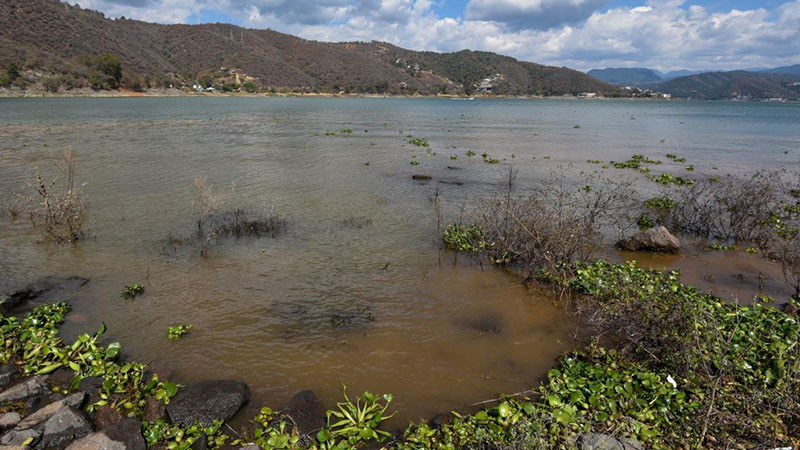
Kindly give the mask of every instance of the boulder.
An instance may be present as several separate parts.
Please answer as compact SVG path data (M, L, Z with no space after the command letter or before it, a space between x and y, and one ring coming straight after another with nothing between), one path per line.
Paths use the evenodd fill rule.
M489 312L475 319L469 320L465 322L465 326L470 329L482 333L498 335L502 334L506 324L506 322L500 314L493 312Z
M124 417L118 411L111 407L105 405L97 408L94 415L93 419L96 429L103 430L108 428L122 421Z
M0 404L15 401L27 400L32 397L49 394L50 390L47 386L47 376L35 376L22 381L1 393L0 394Z
M636 440L624 438L616 438L609 435L598 433L586 433L578 436L576 443L578 450L644 450L644 446Z
M86 285L89 281L88 279L76 276L68 277L57 277L52 276L42 278L30 285L22 289L13 292L5 296L0 297L0 313L7 313L19 307L32 300L36 300L42 302L46 302L53 299L58 295L63 295L64 292L74 291Z
M629 238L621 240L617 243L617 247L622 250L629 251L643 251L669 253L677 253L681 248L681 242L674 236L663 226L658 226L640 232Z
M141 422L132 418L125 418L103 431L89 434L82 438L75 441L67 447L67 450L146 450L146 444L141 432Z
M323 428L326 424L326 411L321 402L314 392L310 390L298 391L280 410L292 418L300 434L308 434Z
M11 412L0 415L0 429L7 429L15 427L21 420L20 414L16 412Z
M164 419L166 416L166 405L161 401L157 399L152 395L148 395L145 401L145 405L143 413L143 420L149 422L154 422L160 419Z
M9 446L23 446L27 441L27 445L32 446L36 444L40 439L42 435L40 431L33 429L19 431L17 430L12 430L3 435L0 439L0 445Z
M11 384L12 380L15 378L19 371L16 365L11 363L7 363L0 366L0 389L4 388Z
M98 376L92 376L81 379L79 384L78 389L86 394L90 402L94 402L100 399L99 393L102 388L103 382L103 378Z
M216 420L227 421L250 399L250 390L245 383L229 380L216 380L196 383L180 390L178 394L172 399L166 407L167 414L172 422L186 426L192 425L195 421L207 426Z
M91 426L84 416L80 412L69 406L64 405L59 409L40 427L42 435L40 442L36 446L37 449L63 449L74 440L81 438L92 432Z
M21 430L32 428L46 421L65 406L68 406L74 408L79 408L85 398L85 394L81 392L78 392L58 401L49 404L31 414L18 423L15 428Z

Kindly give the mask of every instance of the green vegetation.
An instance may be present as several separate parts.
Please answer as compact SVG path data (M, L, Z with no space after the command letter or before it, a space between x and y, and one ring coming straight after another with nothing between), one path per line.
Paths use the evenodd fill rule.
M446 228L443 233L443 240L445 248L472 253L482 251L486 246L484 239L484 231L479 225L463 225L453 224Z
M642 169L642 164L651 164L658 165L662 163L661 161L657 160L652 160L647 158L643 155L639 154L635 154L628 160L624 162L611 162L612 166L619 169L629 168L632 169Z
M85 58L84 63L89 69L88 80L92 88L97 90L104 89L118 89L122 80L122 67L121 60L119 56L107 53L102 53Z
M0 79L0 87L6 87L10 86L19 79L21 75L18 67L16 63L12 61L7 66L5 70L5 74Z
M144 294L145 290L144 286L138 283L134 283L130 285L125 285L120 295L123 298L129 299L133 299L140 295Z
M650 175L650 180L663 185L675 184L676 185L690 185L694 184L694 181L680 177L677 177L668 173L664 173L658 176Z
M145 364L127 362L119 364L116 360L121 347L116 341L102 348L97 342L106 329L104 324L95 335L81 334L72 345L64 343L58 334L58 327L64 320L64 316L72 307L64 302L39 306L19 320L17 317L0 317L0 362L18 364L24 374L48 374L60 368L68 369L75 373L69 388L74 390L85 377L101 377L103 381L99 393L99 400L87 406L89 412L100 406L110 406L124 415L140 415L149 395L166 404L179 391L176 384L159 380L158 376L149 372Z
M187 333L193 328L193 324L182 324L180 325L169 326L167 331L169 340L176 340L178 339Z
M221 432L222 421L214 421L212 425L205 427L200 424L196 424L186 427L178 425L168 424L164 420L160 419L154 422L143 422L143 435L147 444L148 448L160 446L170 450L187 450L194 448L194 444L203 440L203 434L206 438L208 448L217 449L225 445L229 437Z
M410 136L407 137L407 142L415 146L420 147L430 147L430 145L427 139L421 138L417 138Z
M644 214L637 219L637 225L640 230L644 230L652 228L656 225L655 221L648 215Z
M477 153L471 150L469 150L466 152L466 156L471 157L475 156L476 154Z
M410 161L410 164L413 166L417 166L421 163L418 160L414 159Z
M737 250L737 246L734 244L726 244L714 243L710 243L709 245L709 249L714 250L730 251L734 251Z

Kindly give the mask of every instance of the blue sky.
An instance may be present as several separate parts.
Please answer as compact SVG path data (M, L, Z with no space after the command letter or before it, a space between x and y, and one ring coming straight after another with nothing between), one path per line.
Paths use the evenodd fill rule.
M725 70L754 67L772 67L800 63L800 0L402 0L68 0L84 7L101 10L109 17L125 17L161 23L227 22L253 28L269 28L311 39L331 41L378 40L417 50L454 51L465 49L494 51L524 60L585 70L606 67L648 67L665 71L686 68L696 70Z

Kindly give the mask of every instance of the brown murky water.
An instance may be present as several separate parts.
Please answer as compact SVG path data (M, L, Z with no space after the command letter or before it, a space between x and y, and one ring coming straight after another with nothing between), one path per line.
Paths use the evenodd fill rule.
M625 159L635 152L658 156L670 152L685 156L697 167L694 176L747 170L754 160L767 169L798 162L798 126L800 108L783 105L742 105L682 102L485 101L341 99L94 99L0 100L0 196L5 200L28 181L35 167L50 175L61 149L74 148L79 158L78 179L85 184L91 203L90 239L74 247L40 244L25 222L0 219L0 292L47 275L80 275L93 280L80 290L65 294L76 299L64 333L69 337L107 323L110 336L122 342L125 353L169 371L180 381L233 377L248 382L254 393L251 410L263 404L279 405L300 389L314 389L329 407L340 398L342 383L351 391L392 392L401 423L531 387L571 345L575 324L547 295L529 292L511 275L438 250L437 212L431 199L439 192L445 220L455 220L464 204L501 189L508 164L519 168L519 189L554 168L571 162L575 174L590 167L585 159ZM272 210L288 219L288 231L277 238L220 240L203 259L196 244L170 249L166 236L188 237L193 231L189 201L192 178L200 174L220 188L236 183L236 194L228 206L258 211ZM727 279L719 267L752 275L757 259L697 252L676 260L651 258L644 264L683 268L689 282ZM123 284L143 282L148 292L134 302L118 298ZM166 339L166 327L178 323L194 323L194 331L174 343ZM466 156L467 149L502 160L493 166ZM430 151L406 143L408 134L429 139ZM354 131L344 138L324 135L346 127ZM414 173L433 176L428 184L411 180Z

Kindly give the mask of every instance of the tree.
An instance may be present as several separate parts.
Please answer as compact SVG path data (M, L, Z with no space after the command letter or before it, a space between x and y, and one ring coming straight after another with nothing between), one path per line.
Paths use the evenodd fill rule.
M93 71L90 74L90 82L93 88L98 89L106 88L113 89L118 88L122 79L122 73L121 60L119 56L107 53L101 53L87 58L85 64Z

